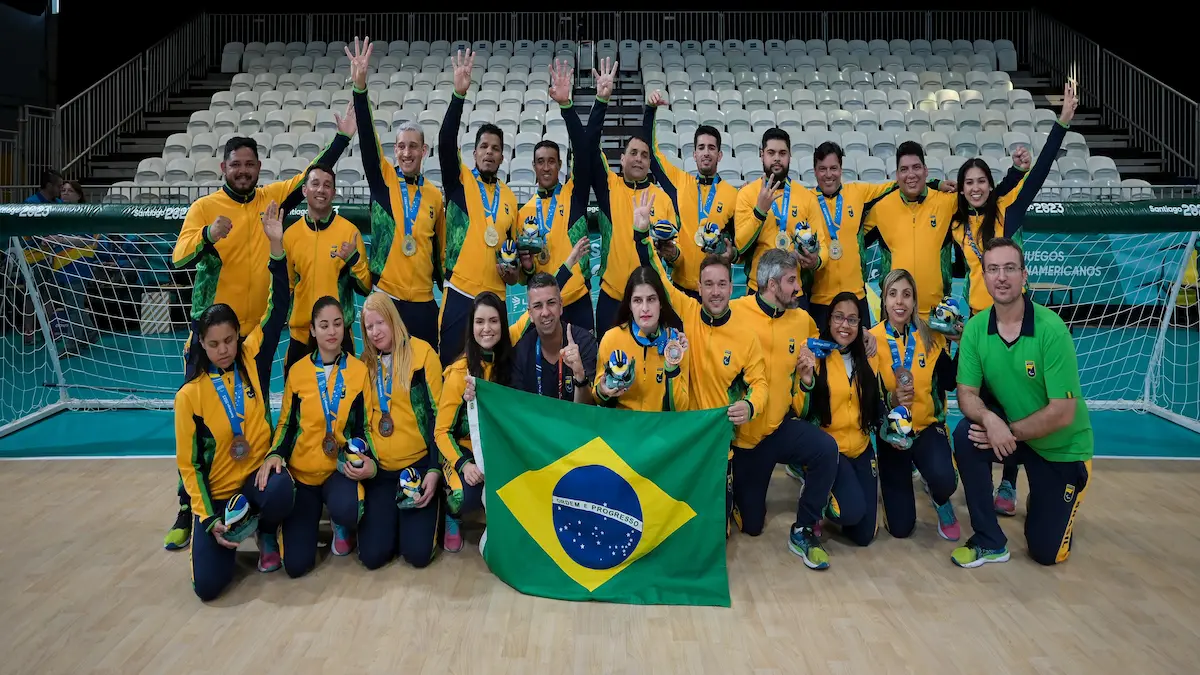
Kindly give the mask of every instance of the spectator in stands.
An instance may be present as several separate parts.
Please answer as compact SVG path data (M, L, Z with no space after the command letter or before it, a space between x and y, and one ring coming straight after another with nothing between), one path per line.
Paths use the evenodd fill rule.
M375 131L371 104L367 94L367 78L373 51L370 42L360 42L356 37L353 54L348 45L345 52L351 61L351 78L354 87L353 102L358 125L364 135L360 142L364 171L370 187L371 201L381 208L372 211L373 246L369 266L375 288L391 297L404 324L412 335L438 349L438 308L433 291L435 283L443 291L443 236L445 229L445 212L442 193L435 184L426 182L421 167L428 150L424 133L419 125L408 120L397 128L394 149L395 166L386 160Z
M86 203L86 195L79 180L69 180L62 184L61 189L61 202L69 204L77 204Z
M24 201L27 203L62 203L61 194L63 183L63 177L57 170L45 170L41 176L41 180L40 189Z

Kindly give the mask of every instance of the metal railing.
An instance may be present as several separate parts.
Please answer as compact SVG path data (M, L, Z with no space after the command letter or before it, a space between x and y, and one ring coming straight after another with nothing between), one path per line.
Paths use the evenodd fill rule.
M23 182L23 177L19 175L22 170L20 166L19 147L18 143L19 132L15 130L0 129L0 185L9 185ZM17 201L14 194L0 189L0 202L7 203Z
M43 170L60 167L60 138L55 109L27 105L21 108L19 119L18 140L18 150L21 173L18 182L37 183Z
M1072 29L1042 12L1034 10L1030 15L1031 64L1035 71L1047 71L1059 81L1073 75L1079 80L1082 105L1100 108L1105 124L1126 128L1137 145L1145 150L1162 153L1164 169L1191 178L1200 177L1200 105Z

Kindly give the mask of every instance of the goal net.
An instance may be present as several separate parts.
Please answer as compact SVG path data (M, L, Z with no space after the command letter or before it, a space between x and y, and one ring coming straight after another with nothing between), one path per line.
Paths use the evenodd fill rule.
M192 284L192 272L171 267L171 254L186 206L110 205L51 206L0 205L0 233L4 263L0 283L0 437L62 409L170 408L182 375ZM1200 432L1200 306L1197 297L1195 208L1175 202L1035 204L1026 221L1025 246L1033 298L1062 315L1074 334L1085 396L1091 407L1152 412ZM369 218L363 205L341 205L338 212L365 229ZM287 338L277 352L272 387L277 408ZM511 321L525 310L524 294L510 288L508 306ZM869 272L878 295L877 250ZM737 295L743 294L745 280L739 277Z
M1170 201L1033 203L1026 217L1023 244L1032 300L1057 312L1070 328L1075 342L1083 393L1090 409L1118 409L1153 413L1200 432L1200 306L1197 299L1197 231L1200 226L1200 205ZM868 251L870 284L877 300L879 289L878 245ZM954 296L964 298L963 280L955 279Z

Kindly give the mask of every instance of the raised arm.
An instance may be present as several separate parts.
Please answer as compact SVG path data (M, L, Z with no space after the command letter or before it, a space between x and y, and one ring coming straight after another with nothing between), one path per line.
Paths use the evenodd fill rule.
M1001 195L998 199L998 205L1004 216L1004 236L1011 237L1018 231L1022 224L1024 214L1039 192L1056 158L1078 103L1074 80L1069 80L1065 86L1063 106L1058 120L1050 132L1046 142L1036 161L1015 190ZM1026 157L1029 151L1022 148ZM1028 167L1028 158L1024 163ZM1014 167L1016 157L1014 152Z
M678 190L685 180L686 173L669 158L661 152L657 139L655 119L658 107L666 105L667 101L659 91L650 92L644 112L643 129L644 138L651 139L652 152L651 161L651 170L659 181L661 188L672 190Z
M615 73L617 64L607 58L601 61L599 73L594 69L592 75L596 79L597 93L588 121L586 142L588 151L592 155L591 174L592 187L600 204L607 204L610 197L608 187L608 179L611 169L600 145L607 106L613 91Z
M226 215L219 215L211 220L200 202L192 205L188 210L173 252L172 263L176 268L188 267L197 263L206 256L215 254L215 244L229 234L232 228L232 222Z
M455 90L445 114L438 138L438 156L444 190L448 196L452 190L461 190L461 160L458 144L458 136L467 92L470 86L472 70L476 53L468 49L451 57L454 70L454 84Z
M380 205L386 213L391 214L390 193L385 176L394 170L384 157L374 125L370 102L367 93L367 79L370 58L374 48L367 37L362 43L356 36L354 43L354 52L348 44L344 51L350 59L354 113L358 129L362 131L360 137L360 150L365 175L369 185L371 200ZM378 233L373 222L372 232L378 240Z
M334 115L337 128L337 132L331 142L312 161L304 171L289 179L275 182L262 188L268 198L279 203L281 207L281 214L285 216L304 200L301 188L307 176L308 169L318 165L325 166L332 169L349 145L357 130L357 125L352 102L346 107L341 116Z
M285 257L283 245L283 229L279 205L271 202L262 216L263 229L270 243L270 257L268 268L271 275L270 294L265 314L260 324L246 339L244 347L255 350L255 365L261 383L269 382L274 356L283 330L287 323L291 302L291 284L289 278L289 265Z
M658 275L668 295L667 300L682 317L690 312L698 310L699 302L681 291L674 285L655 247L649 244L650 215L656 196L651 189L641 191L640 200L634 210L634 233L636 245L642 264L650 266Z

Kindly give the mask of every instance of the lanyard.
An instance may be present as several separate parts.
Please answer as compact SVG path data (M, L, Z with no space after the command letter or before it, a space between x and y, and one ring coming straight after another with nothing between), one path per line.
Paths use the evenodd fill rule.
M476 168L471 170L477 183L483 208L485 213L485 217L491 220L494 224L497 220L500 197L500 192L498 184L496 191L495 197L490 205L487 197L485 184L480 177L480 171Z
M717 192L717 187L720 181L720 176L714 176L711 184L707 200L704 200L702 194L702 186L699 179L701 174L697 173L697 189L698 211L698 222L701 226L709 216L713 206L715 196Z
M334 429L333 425L337 418L340 405L344 392L344 381L343 372L346 366L346 354L342 354L336 366L337 371L332 398L328 391L328 383L321 356L318 351L315 355L316 375L321 403L325 417L327 434L333 433Z
M235 364L233 368L233 383L234 395L232 399L219 370L214 367L209 369L209 375L229 421L233 437L242 436L242 421L244 417L244 394L239 371Z
M542 359L543 361L540 334L535 343L535 365L537 384L537 392L539 396L543 395L542 364ZM561 400L562 396L563 368L563 360L560 355L557 366L556 397Z
M784 185L781 203L782 207L781 210L773 200L771 208L777 220L777 223L780 233L785 234L787 229L787 218L790 201L790 180Z
M547 216L543 211L542 205L545 200L539 196L536 207L540 236L545 237L550 232L557 209L557 199L561 191L562 186L561 183L556 186L549 204L549 213Z
M377 374L376 385L381 411L384 415L389 415L390 402L393 380L391 369L388 369L386 380L382 356L378 359L377 366ZM394 365L394 356L393 358L393 367Z
M635 322L631 322L633 329L632 333L636 343L644 347L654 347L661 356L664 352L668 341L676 336L676 330L669 328L665 328L660 327L656 335L652 337L645 337L641 329Z
M892 354L893 362L893 369L902 368L911 372L917 338L916 334L911 332L911 327L907 325L905 331L906 341L905 356L902 364L896 340L897 335L889 322L886 326L888 338L888 343Z
M843 213L844 199L842 192L838 192L836 200L836 216L831 216L826 197L822 194L818 194L818 199L831 239L837 241L841 225Z
M419 211L422 199L422 193L421 186L423 186L424 180L423 176L419 176L416 183L416 194L410 206L409 199L408 182L401 177L400 186L403 198L404 224L405 233L406 237L411 237Z
M972 232L972 225L969 216L967 220L963 225L965 238L970 248L974 252L982 267L983 258L983 254L976 242Z

